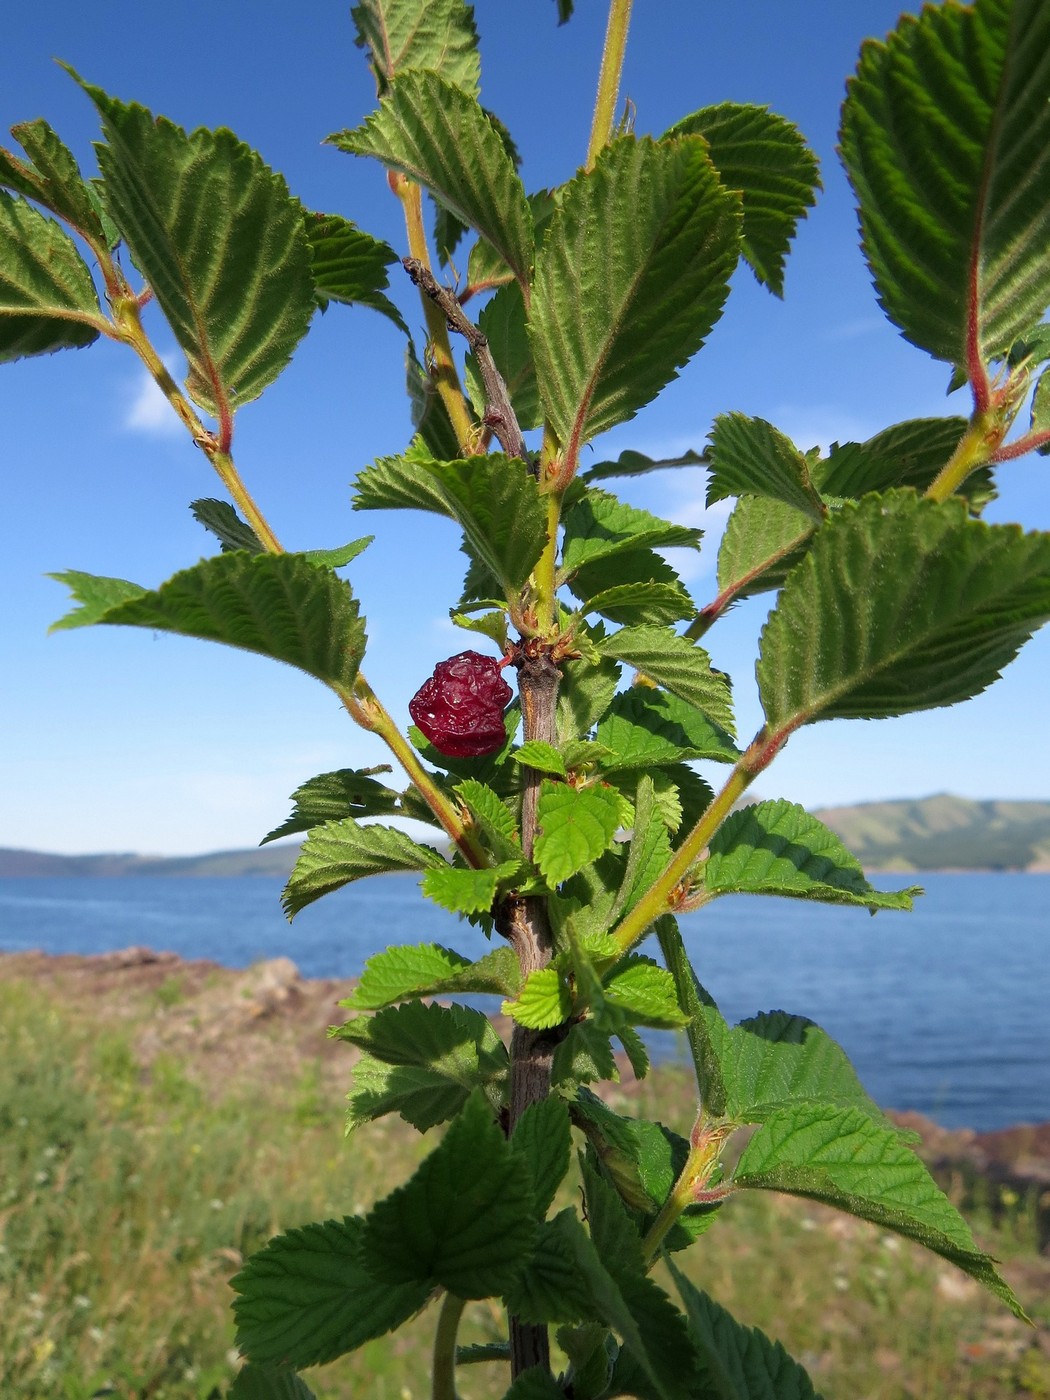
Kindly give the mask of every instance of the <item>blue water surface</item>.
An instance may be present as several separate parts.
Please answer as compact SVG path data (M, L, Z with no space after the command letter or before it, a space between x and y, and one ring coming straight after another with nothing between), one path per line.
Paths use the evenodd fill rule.
M911 915L825 907L787 899L736 896L682 919L683 933L701 979L731 1021L765 1010L782 1009L811 1017L844 1045L869 1091L886 1108L917 1109L944 1124L988 1130L1022 1121L1050 1121L1050 878L1035 875L970 873L919 877L927 892ZM278 904L281 881L266 878L86 877L0 879L0 949L87 954L139 944L236 967L283 954L291 957L306 977L354 977L372 952L393 943L440 941L473 958L489 949L482 933L421 899L413 875L390 875L349 886L303 911L289 927ZM683 1053L674 1037L656 1035L654 1053L666 1057ZM883 889L912 882L881 877Z

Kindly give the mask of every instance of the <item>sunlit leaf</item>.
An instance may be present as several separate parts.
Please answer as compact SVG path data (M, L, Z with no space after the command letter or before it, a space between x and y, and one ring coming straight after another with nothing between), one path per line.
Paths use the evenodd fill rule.
M310 250L299 203L290 197L284 178L267 167L261 157L224 128L187 133L165 117L156 117L143 106L122 103L93 85L80 82L102 117L106 143L97 148L107 207L154 294L189 364L188 392L205 410L225 416L259 395L281 373L307 329L315 305Z
M763 631L757 673L766 718L775 730L824 718L880 718L954 703L984 691L1050 612L1050 534L1024 534L1017 526L990 526L967 517L965 502L954 500L939 505L906 492L892 492L846 506L822 526L805 558L791 573Z
M686 137L662 144L622 137L603 149L592 170L579 174L565 190L538 254L530 323L537 374L550 422L573 463L585 441L631 417L651 400L699 349L720 314L739 249L739 202L721 188L701 139Z
M399 72L416 68L433 70L472 95L477 95L480 68L473 8L462 0L361 0L350 10L357 32L357 45L369 49L380 96Z
M869 883L858 860L830 829L800 806L781 800L751 804L731 814L711 839L708 858L701 867L702 888L711 896L735 893L778 895L868 908L872 913L881 909L911 910L913 897L922 892L916 887L898 891L880 891Z
M0 362L69 348L81 348L96 340L105 322L89 270L70 238L57 223L22 200L0 191Z
M390 871L439 869L446 865L444 858L431 847L419 845L397 828L373 824L361 825L350 816L312 828L304 844L282 895L282 904L289 919L320 897L358 879Z
M921 16L905 15L885 44L867 40L843 110L840 148L858 201L865 252L885 311L911 342L956 366L1003 356L1050 304L1050 112L1050 8L1041 0L978 0L972 5L949 4L924 7Z
M677 122L667 135L700 134L708 142L712 161L724 186L741 194L743 210L742 253L759 280L778 296L783 294L783 265L798 222L815 203L815 191L820 188L818 161L792 122L762 106L727 102L702 109Z
M524 189L501 135L474 98L433 71L411 70L394 79L376 112L357 130L337 133L328 139L340 149L359 156L372 156L427 188L445 207L494 246L525 287L531 279L534 231Z
M280 1234L250 1258L230 1284L238 1295L234 1302L238 1346L253 1364L306 1367L329 1362L398 1327L425 1304L429 1290L415 1281L395 1285L375 1279L362 1258L361 1243L364 1221L346 1216L342 1221L330 1220Z

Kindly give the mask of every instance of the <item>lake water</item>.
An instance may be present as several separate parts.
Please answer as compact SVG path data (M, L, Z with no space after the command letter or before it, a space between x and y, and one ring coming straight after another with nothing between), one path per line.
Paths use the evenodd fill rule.
M777 1008L811 1017L845 1046L869 1091L885 1108L916 1109L946 1125L991 1129L1023 1121L1050 1121L1050 876L970 873L916 877L928 891L912 915L823 907L785 899L733 896L681 921L699 975L730 1020ZM473 958L488 950L483 934L418 897L414 876L393 875L354 884L304 910L289 927L278 905L280 881L263 878L0 878L0 950L39 949L52 953L99 953L135 944L235 966L281 955L291 956L306 977L356 976L369 953L393 943L440 941ZM682 1055L675 1037L656 1034L651 1041L657 1056ZM876 881L885 889L912 882L887 876Z

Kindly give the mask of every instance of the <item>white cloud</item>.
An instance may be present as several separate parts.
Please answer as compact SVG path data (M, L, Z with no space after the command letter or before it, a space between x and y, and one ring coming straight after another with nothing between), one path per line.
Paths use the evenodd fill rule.
M164 395L144 368L132 384L128 385L129 398L123 416L123 425L126 430L154 436L175 437L183 431L182 426ZM170 371L176 373L176 362L174 357L166 357L165 362Z

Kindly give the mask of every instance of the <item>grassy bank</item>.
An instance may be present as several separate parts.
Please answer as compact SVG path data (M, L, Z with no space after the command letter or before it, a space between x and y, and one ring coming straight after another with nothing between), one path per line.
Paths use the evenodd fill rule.
M198 1074L191 1054L161 1053L144 1072L135 1037L146 1019L164 1015L170 990L120 1018L61 1000L37 984L0 981L0 1394L7 1400L82 1400L105 1395L145 1400L217 1400L235 1372L228 1280L244 1258L280 1229L361 1208L405 1176L428 1145L395 1121L364 1130L348 1144L342 1137L341 1102L307 1060L285 1083L231 1074L225 1088ZM890 1236L809 1205L769 1197L734 1201L717 1227L687 1255L693 1275L743 1319L778 1336L810 1369L824 1394L844 1400L951 1397L1050 1396L1048 1264L1036 1256L1033 1214L1025 1200L990 1201L970 1217L984 1244L1006 1261L1005 1271L1042 1330L1032 1333L948 1266ZM309 1377L321 1400L424 1400L433 1317L427 1313L409 1328ZM657 1075L628 1108L685 1128L690 1117L687 1085L673 1070ZM464 1400L501 1395L502 1375L479 1365L463 1375ZM480 1304L468 1309L463 1340L498 1340L499 1318Z

